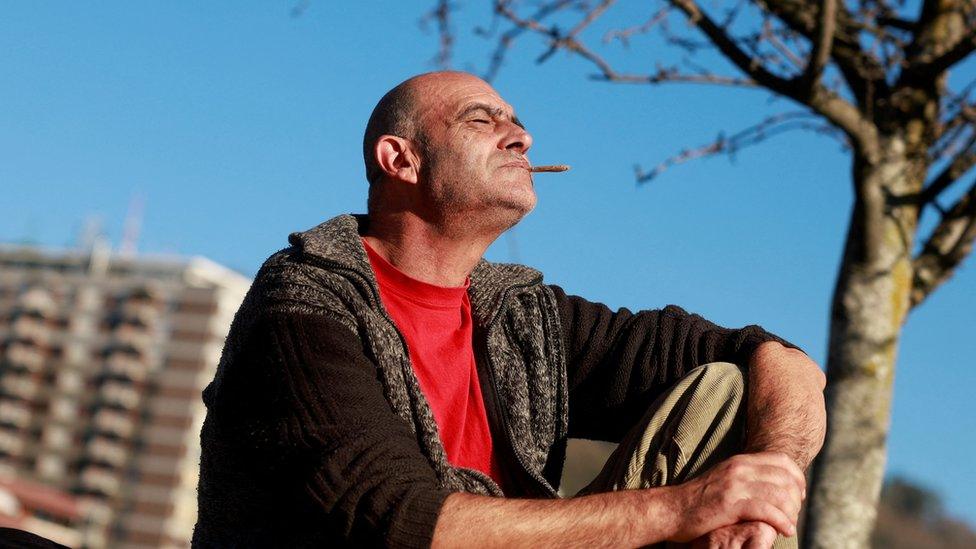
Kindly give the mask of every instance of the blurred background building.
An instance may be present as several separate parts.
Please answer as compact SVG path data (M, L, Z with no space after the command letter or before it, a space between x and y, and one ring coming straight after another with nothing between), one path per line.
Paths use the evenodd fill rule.
M82 250L54 250L23 246L0 246L0 525L24 529L73 547L187 547L196 515L196 489L199 459L199 433L205 412L200 393L214 375L225 335L251 280L204 258L174 259L111 252L97 241Z

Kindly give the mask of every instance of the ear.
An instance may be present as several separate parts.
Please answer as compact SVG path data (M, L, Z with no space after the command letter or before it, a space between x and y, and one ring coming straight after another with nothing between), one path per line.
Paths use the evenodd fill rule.
M388 177L411 184L416 184L419 180L419 158L414 152L411 142L404 138L392 135L383 135L377 140L374 150L375 157L379 166Z

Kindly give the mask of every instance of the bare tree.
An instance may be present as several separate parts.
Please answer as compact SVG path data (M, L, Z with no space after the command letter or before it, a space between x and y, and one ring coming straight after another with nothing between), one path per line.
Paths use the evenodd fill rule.
M800 110L772 115L751 127L696 149L685 150L648 171L638 169L637 181L649 181L674 164L709 155L732 153L785 131L805 128L841 139L851 153L854 202L832 304L827 369L828 435L824 449L814 465L804 542L811 547L866 547L873 527L884 468L896 353L902 327L909 312L952 276L976 241L976 184L969 175L976 162L976 105L970 97L976 81L950 90L948 72L976 49L976 0L926 0L914 10L901 0L823 0L737 0L729 7L707 9L696 0L660 0L641 25L609 32L604 39L627 43L642 34L657 32L685 57L678 65L657 64L652 72L621 72L585 40L592 26L613 8L616 0L493 0L494 18L491 30L480 30L498 42L485 77L493 78L513 44L522 35L540 35L546 44L540 63L559 51L567 52L594 66L597 80L628 84L691 83L752 88L790 99ZM729 75L695 63L702 52L715 52L730 63ZM928 210L940 216L936 228L927 235L919 235L919 218ZM447 29L451 5L439 1L434 12L442 30ZM673 20L685 22L677 33ZM947 194L957 199L943 206Z

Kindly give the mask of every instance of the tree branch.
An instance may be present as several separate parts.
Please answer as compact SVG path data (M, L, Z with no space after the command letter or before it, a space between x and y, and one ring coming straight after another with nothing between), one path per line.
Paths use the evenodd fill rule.
M606 33L603 39L603 43L608 43L614 40L618 40L626 46L629 46L630 37L636 34L643 34L648 32L656 25L665 19L671 8L666 6L656 12L643 24L622 29L610 31Z
M770 89L808 106L845 131L870 158L876 157L878 153L877 131L874 125L862 117L858 110L839 96L815 84L808 88L800 88L791 81L787 82L772 75L772 80L761 72L750 74L748 70L748 57L734 47L734 43L706 17L702 15L692 0L671 0L673 4L689 6L686 10L690 18L694 18L696 13L701 18L703 30L736 65L749 74L761 84Z
M837 0L824 0L820 6L821 12L818 21L818 36L810 56L803 78L804 86L809 89L816 85L830 57L836 23Z
M646 75L620 74L600 56L590 49L575 36L564 34L555 26L546 26L535 18L522 18L511 8L509 0L495 0L496 12L513 23L516 27L543 35L549 40L549 49L536 60L541 63L561 48L579 55L598 67L604 80L633 83L691 82L754 87L760 86L791 99L817 112L846 133L866 158L875 159L879 157L877 129L872 122L864 118L856 106L818 84L804 89L799 77L787 79L775 74L765 67L760 58L751 56L741 48L725 29L716 24L693 0L667 0L670 5L684 13L688 20L708 38L728 60L746 75L746 80L705 73L694 75L682 75L673 70L658 70L657 74ZM593 19L591 10L584 19L588 25ZM608 4L604 2L594 9L605 8ZM551 2L542 6L547 9L556 3Z
M947 119L941 122L937 130L937 136L930 148L929 157L931 163L940 160L944 155L953 154L952 150L958 138L968 129L976 130L976 105L968 103L968 96L976 86L976 78L965 86L959 93L945 96L944 104L940 110L948 114Z
M536 60L542 62L549 58L555 51L562 49L575 54L589 61L602 73L593 79L614 82L640 84L683 83L714 84L727 86L758 87L753 80L719 75L704 71L693 74L681 73L674 67L668 68L658 67L656 72L651 74L620 73L602 57L576 38L575 34L590 24L611 5L613 1L605 1L588 13L580 24L576 25L572 31L562 36L556 27L548 28L540 22L539 18L557 10L551 8L557 3L547 4L548 9L528 18L521 18L509 6L506 0L497 0L495 10L522 31L530 31L547 37L550 41L549 49Z
M909 83L915 80L923 81L941 73L976 50L976 29L971 28L976 19L976 4L971 0L952 0L948 1L925 1L917 24L917 31L912 42L906 49L906 68L899 77L899 83Z
M448 0L438 0L434 8L423 17L420 21L420 25L422 29L426 30L426 25L432 20L436 22L439 39L439 49L437 54L433 59L434 64L440 69L445 70L450 68L453 50L454 38L453 34L450 29L450 13L452 8Z
M976 165L976 132L972 132L966 144L960 152L955 155L949 163L925 188L919 196L919 205L924 205L934 201L940 193L949 187Z
M602 0L600 4L588 12L586 16L568 33L568 36L576 36L583 30L601 16L616 0Z
M836 7L836 23L831 51L831 55L860 104L865 107L871 103L871 96L876 93L887 94L887 86L884 79L885 73L880 63L862 50L858 37L858 29L853 18L841 4ZM814 44L818 42L818 20L815 16L817 3L798 0L756 0L764 7L794 30Z
M771 116L747 128L729 136L722 133L712 142L697 148L684 150L660 163L647 173L639 166L635 166L635 174L638 184L649 182L660 175L670 167L696 159L723 154L727 154L733 159L738 152L745 148L761 143L774 136L793 130L810 130L835 136L842 135L836 128L828 124L816 124L817 116L806 111L792 111Z
M669 0L669 3L683 12L691 23L697 26L722 53L728 59L744 73L764 87L787 97L794 97L796 93L795 86L788 80L782 78L770 72L755 59L744 52L727 33L705 14L693 0Z
M936 75L946 70L956 63L960 61L976 50L976 29L973 29L953 46L942 54L928 61L923 73ZM925 59L921 59L920 62L925 63Z
M967 192L947 211L919 254L913 259L913 268L914 272L912 288L910 295L910 306L914 308L921 303L939 286L949 279L964 259L972 252L976 235L976 182Z
M694 74L682 73L675 67L668 68L659 67L655 73L643 75L616 72L600 58L589 52L579 51L581 56L590 60L600 67L602 74L593 76L591 79L619 83L642 84L683 83L708 84L752 88L759 87L754 81L730 76L719 75L708 72L703 72Z
M524 32L532 29L517 24L502 34L492 55L489 66L483 75L484 80L490 82L494 80L504 61L505 54L516 38ZM572 0L558 0L542 5L529 19L538 20L564 8L572 2ZM502 6L507 3L507 0L495 0L494 12L498 15L505 16ZM506 16L510 22L512 18Z
M879 16L876 20L878 24L904 31L911 32L915 30L916 26L915 22L892 16Z
M693 0L669 0L671 4L682 10L693 24L697 25L730 61L759 84L773 91L808 106L825 117L847 133L868 158L877 158L879 152L877 138L877 130L873 123L863 118L860 112L852 105L837 95L816 84L809 88L801 88L795 80L785 80L771 73L740 49L731 38L708 17L701 10Z
M763 24L763 29L761 35L769 44L795 67L801 70L803 70L807 64L804 60L789 48L777 35L772 26L771 20L767 19Z

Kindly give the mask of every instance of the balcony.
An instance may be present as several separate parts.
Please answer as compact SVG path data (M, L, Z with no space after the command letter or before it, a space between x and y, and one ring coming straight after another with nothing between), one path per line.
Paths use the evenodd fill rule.
M129 383L112 380L107 380L102 385L99 391L99 398L102 403L118 409L132 410L137 407L140 401L140 392Z
M110 441L99 437L95 437L87 444L87 456L93 462L99 464L107 465L113 468L120 468L124 466L130 453L125 446L115 441Z
M110 378L141 383L146 379L148 366L144 362L142 358L125 353L111 353L106 357L104 373Z
M6 400L0 400L0 425L8 427L12 427L20 429L26 428L30 422L31 413L28 407L22 403Z
M42 346L47 344L49 338L50 330L45 320L36 318L34 316L21 314L14 317L10 325L11 334L16 338L21 339L28 339Z
M82 472L80 478L80 484L84 491L97 495L108 496L114 496L119 492L120 486L120 482L117 475L111 471L95 465L88 465Z
M30 312L32 314L47 318L56 310L57 306L49 291L39 287L29 289L17 297L18 307L18 311Z
M65 426L49 424L44 429L42 439L45 446L49 449L59 451L63 451L69 448L72 442L72 436L70 430Z
M8 456L18 457L22 455L25 447L25 442L23 437L18 434L0 430L0 454Z
M32 372L39 372L43 367L46 360L45 353L32 341L28 339L15 339L8 344L6 351L6 358L8 362Z
M97 411L94 416L92 422L93 428L99 432L113 435L120 438L127 438L131 437L135 430L136 425L132 418L128 414L104 408Z
M39 384L30 374L24 375L20 375L9 372L0 379L0 389L4 395L8 395L25 400L32 400L38 393L40 388Z
M144 328L122 323L116 326L113 330L111 336L111 342L113 346L118 348L131 347L137 350L142 354L152 342L152 334Z
M127 300L117 309L121 321L125 323L131 324L148 328L153 326L159 314L158 306L151 302Z

